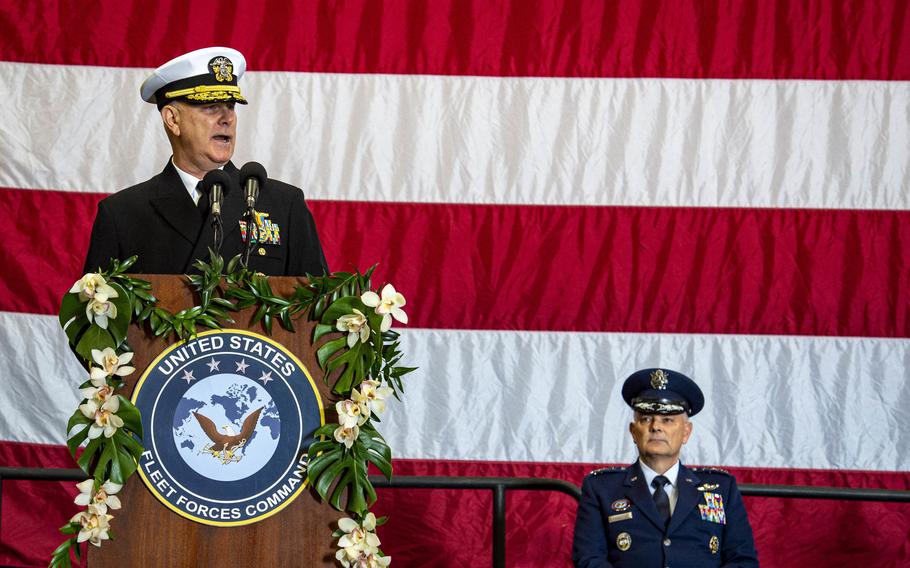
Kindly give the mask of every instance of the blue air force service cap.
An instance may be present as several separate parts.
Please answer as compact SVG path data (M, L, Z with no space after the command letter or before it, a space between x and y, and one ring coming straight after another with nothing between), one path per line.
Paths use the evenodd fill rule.
M639 413L669 415L685 413L690 417L696 414L704 407L704 397L702 391L692 379L676 371L656 368L650 368L637 371L627 378L623 385L622 395L627 404Z
M179 100L190 103L203 104L218 102L235 102L247 105L246 100L241 94L238 82L246 70L246 62L244 57L239 51L224 47L209 47L190 52L175 58L157 68L141 85L140 93L143 100L157 105L160 109L170 102Z

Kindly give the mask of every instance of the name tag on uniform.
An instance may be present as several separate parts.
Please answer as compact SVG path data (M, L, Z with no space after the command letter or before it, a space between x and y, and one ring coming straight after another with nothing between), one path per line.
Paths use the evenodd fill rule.
M611 515L607 518L609 523L613 523L619 521L628 520L633 518L632 511L628 511L623 513Z

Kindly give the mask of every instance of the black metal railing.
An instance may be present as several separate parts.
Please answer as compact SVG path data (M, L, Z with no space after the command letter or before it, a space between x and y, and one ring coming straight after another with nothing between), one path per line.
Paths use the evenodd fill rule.
M475 477L401 476L396 476L390 481L380 476L370 476L371 481L376 488L412 489L490 490L493 494L493 568L505 567L506 544L505 540L506 528L506 492L512 490L529 490L561 492L579 500L581 496L581 488L568 481L545 478ZM910 491L878 489L746 484L738 485L743 495L759 497L874 501L902 503L910 502ZM2 480L70 481L82 481L88 476L79 469L24 468L0 467L0 502L2 502Z
M546 478L471 477L402 476L396 476L390 481L381 476L370 476L371 483L378 488L456 489L461 490L493 490L493 568L501 568L505 566L506 550L505 536L506 532L505 512L506 508L506 490L527 490L558 491L571 496L577 501L581 496L581 488L568 481Z
M783 498L822 499L852 501L870 501L903 503L910 502L910 491L866 488L853 488L779 485L747 484L740 484L739 489L744 496Z

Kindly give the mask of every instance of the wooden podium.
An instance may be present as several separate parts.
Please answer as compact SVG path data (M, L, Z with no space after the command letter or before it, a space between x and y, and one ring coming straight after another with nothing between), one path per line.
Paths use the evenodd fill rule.
M343 514L322 501L312 488L307 488L287 507L276 514L256 523L233 527L217 527L194 522L171 511L155 498L136 473L119 493L124 508L113 512L112 529L115 540L104 543L100 549L90 546L87 565L91 568L160 567L226 567L237 566L298 567L337 566L334 556L336 547L332 534ZM295 322L296 333L290 333L276 322L270 337L294 353L310 373L318 387L328 422L335 420L334 406L329 388L323 380L310 341L314 324L301 319ZM145 329L133 324L128 332L128 341L135 353L133 361L136 371L126 379L125 396L130 397L140 376L153 359L173 342L155 337ZM142 275L150 282L161 307L172 312L195 305L197 301L185 277L168 275ZM254 307L232 316L236 323L225 326L267 335L260 325L250 325ZM297 278L273 277L269 281L276 294L287 296L298 282Z

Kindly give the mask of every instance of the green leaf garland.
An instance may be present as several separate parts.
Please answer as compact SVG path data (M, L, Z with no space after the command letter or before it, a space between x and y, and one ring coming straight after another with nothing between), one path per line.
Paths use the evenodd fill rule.
M235 323L229 314L255 306L252 322L261 324L270 336L275 323L295 333L294 320L303 316L317 323L312 337L325 382L336 376L330 390L344 400L367 379L388 385L398 399L403 389L401 377L415 369L397 365L401 357L397 331L381 331L382 316L364 304L360 296L369 290L375 265L365 272L341 272L320 276L308 275L308 285L298 285L287 299L273 293L268 277L242 268L237 255L225 265L222 258L210 250L210 262L197 261L194 266L200 273L187 276L201 303L173 314L159 307L150 282L126 274L138 257L112 261L107 271L87 275L72 288L89 279L85 294L71 290L62 297L59 320L71 347L88 369L100 367L94 356L109 348L117 358L132 352L125 338L130 324L145 326L156 337L184 340L192 337L202 328L216 329ZM380 418L373 415L362 424L350 449L334 438L340 424L326 424L315 432L316 441L309 447L308 480L325 502L362 520L377 497L366 473L371 462L389 479L392 474L392 452L372 423ZM95 480L95 491L107 480L123 486L134 473L143 450L143 428L139 411L124 395L112 394L124 384L121 377L115 373L106 375L103 382L84 381L79 388L94 387L98 413L105 409L99 396L116 397L120 405L115 414L124 424L109 436L88 437L94 421L78 408L67 421L68 449L86 475ZM83 529L80 515L94 515L92 506L59 529L70 537L54 550L48 566L64 568L83 558L77 536ZM116 308L116 317L108 318L106 328L89 319L86 310L90 299L86 297L92 286L114 291L107 300ZM365 315L370 329L369 339L348 346L346 337L335 328L339 317L353 313L355 308Z

